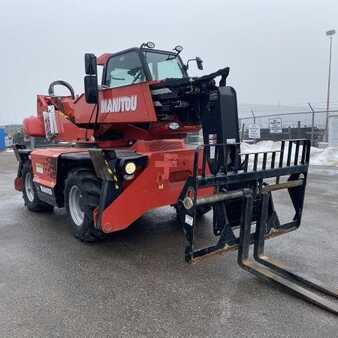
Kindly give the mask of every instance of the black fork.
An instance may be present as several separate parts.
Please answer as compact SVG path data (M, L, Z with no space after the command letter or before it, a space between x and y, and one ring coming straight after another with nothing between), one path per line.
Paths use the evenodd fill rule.
M240 239L238 255L238 262L241 267L259 277L279 284L293 291L297 296L338 316L338 291L329 289L318 283L314 282L287 270L264 254L265 234L265 230L267 219L267 212L270 195L266 192L262 192L262 201L260 218L256 225L256 230L254 244L254 260L249 259L249 254L252 212L253 206L253 198L251 193L247 191L245 195L242 213L242 219L240 229ZM331 299L326 298L327 295Z

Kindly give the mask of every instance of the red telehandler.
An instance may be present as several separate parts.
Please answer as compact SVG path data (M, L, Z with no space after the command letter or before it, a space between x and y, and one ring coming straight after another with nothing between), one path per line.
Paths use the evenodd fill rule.
M193 263L212 255L238 249L238 262L241 267L257 276L273 281L288 288L301 297L337 315L337 291L325 288L287 270L264 254L264 241L297 229L301 222L310 154L310 141L303 139L281 141L281 150L258 153L241 153L240 146L236 91L226 84L229 67L201 77L190 77L188 73L189 63L196 62L198 68L203 69L202 60L197 57L184 64L179 54L183 47L178 46L172 51L157 50L151 41L140 46L112 54L104 54L97 58L92 54L85 54L84 94L76 96L71 85L64 81L56 81L50 84L48 94L37 96L37 116L24 119L24 132L30 137L45 137L50 141L48 146L32 149L18 145L14 147L19 166L14 188L22 192L26 207L32 211L50 211L55 207L65 207L75 236L82 241L92 242L104 238L106 234L125 229L149 210L166 205L175 206L186 240L185 261ZM212 209L214 241L203 246L197 245L195 228L199 217ZM292 219L282 225L274 207L272 192L287 190L294 212ZM184 142L187 135L202 130L204 143L196 148ZM61 85L69 90L70 96L56 96L54 88ZM102 78L98 85L98 67L102 67ZM253 258L249 254L249 246L253 244Z

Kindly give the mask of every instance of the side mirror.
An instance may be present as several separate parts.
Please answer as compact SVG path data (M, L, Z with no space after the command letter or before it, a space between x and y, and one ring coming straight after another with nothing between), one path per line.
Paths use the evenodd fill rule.
M195 57L197 58L190 59L188 60L186 65L184 66L185 70L188 70L189 66L189 62L194 61L196 61L197 66L199 70L203 70L203 60L199 57Z
M84 78L85 96L86 102L92 104L97 104L98 102L98 93L97 76L95 75L86 75Z
M97 75L97 64L96 57L95 55L90 53L86 53L85 56L85 73L88 75Z
M195 61L196 59L197 66L199 70L203 70L203 61L200 57L196 57Z
M85 94L86 102L89 103L94 104L98 103L98 97L97 66L96 56L90 53L86 53L85 56L85 71L86 75L84 79Z

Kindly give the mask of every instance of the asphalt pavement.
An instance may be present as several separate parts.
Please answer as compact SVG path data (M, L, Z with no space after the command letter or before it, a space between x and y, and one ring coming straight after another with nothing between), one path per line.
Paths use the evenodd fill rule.
M262 337L338 337L338 318L292 295L281 288L257 278L237 266L237 252L214 257L195 265L188 265L183 258L184 244L182 232L177 223L174 209L169 207L152 211L146 214L127 230L110 236L105 242L94 244L84 244L72 237L64 210L60 209L51 214L32 213L25 209L21 194L14 190L13 181L16 175L17 165L13 153L0 153L0 337L52 337L135 336ZM331 168L311 168L302 227L297 231L269 241L267 245L267 252L293 269L321 281L331 287L338 289L338 170ZM284 215L288 214L286 196L277 196L277 210ZM208 236L210 215L205 215L198 228L201 235Z

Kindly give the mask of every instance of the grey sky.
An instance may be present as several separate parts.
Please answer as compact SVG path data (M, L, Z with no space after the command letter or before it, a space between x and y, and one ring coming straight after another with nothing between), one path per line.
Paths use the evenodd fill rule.
M84 73L83 54L90 51L98 55L104 52L111 52L139 45L142 41L152 40L158 48L171 49L177 44L184 45L183 58L199 55L204 59L205 74L227 65L231 67L229 83L237 89L239 103L300 104L325 101L327 84L328 42L325 30L338 27L338 0L333 0L227 1L140 0L125 0L121 1L105 0L87 1L73 0L37 1L0 0L0 40L1 46L0 61L1 69L0 92L1 101L0 112L0 124L20 122L26 116L35 114L36 93L46 93L49 83L57 78L71 82L77 92L83 91L83 77ZM332 84L332 101L338 100L338 41L334 41Z

